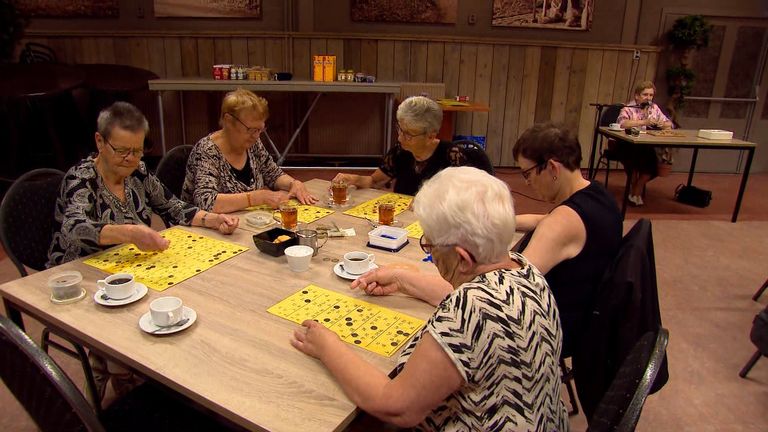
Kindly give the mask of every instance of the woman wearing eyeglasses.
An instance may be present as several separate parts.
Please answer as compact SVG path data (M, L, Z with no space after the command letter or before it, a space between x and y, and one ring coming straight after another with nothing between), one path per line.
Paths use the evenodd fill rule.
M225 213L229 213L257 205L267 204L275 208L282 202L294 196L303 204L313 204L318 200L309 193L304 184L285 173L273 160L260 140L260 136L266 129L266 121L269 115L267 100L245 89L238 89L226 94L222 102L219 124L222 128L201 139L192 149L187 165L187 170L181 197L203 209Z
M545 201L557 204L548 214L525 214L516 216L517 229L521 231L533 231L529 241L524 241L519 248L524 256L544 274L557 301L564 334L563 351L565 357L570 356L578 342L578 335L593 294L606 270L617 255L622 235L622 218L615 200L600 183L587 181L580 171L581 147L575 134L560 126L550 123L536 124L524 132L513 147L513 155L525 180Z
M366 361L335 334L316 321L307 320L295 331L291 344L297 349L320 360L329 370L355 405L384 421L403 427L418 426L418 430L477 431L529 430L566 431L569 419L560 397L560 372L558 364L562 337L556 304L541 273L521 255L507 252L514 233L515 219L512 199L505 183L477 168L457 167L444 169L423 185L414 200L414 209L423 229L422 248L432 256L440 275L426 277L421 273L383 267L362 276L350 285L373 295L385 295L400 292L423 300L437 307L426 325L405 347L392 378Z
M381 164L371 175L363 175L340 173L335 176L334 180L342 180L359 188L382 187L394 179L394 192L410 195L416 195L422 183L443 169L452 166L459 166L464 164L462 152L452 151L454 144L448 141L441 141L437 137L442 121L442 110L436 102L426 97L414 96L406 99L399 106L396 114L397 122L397 138L399 145L394 147L385 155Z
M142 161L144 140L148 129L147 120L137 108L125 102L117 102L99 113L95 138L98 153L83 160L67 172L61 188L61 196L57 199L55 215L57 226L49 252L48 268L105 249L113 244L134 243L142 250L165 250L170 243L150 227L152 214L157 213L168 225L186 225L203 226L218 230L223 233L232 233L238 224L238 218L202 210L175 197L155 176L150 173Z

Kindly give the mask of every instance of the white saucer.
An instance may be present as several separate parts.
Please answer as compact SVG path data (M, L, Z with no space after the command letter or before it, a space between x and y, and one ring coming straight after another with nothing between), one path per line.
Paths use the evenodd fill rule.
M99 289L94 295L94 301L99 304L106 306L120 306L132 303L139 300L145 296L148 292L148 288L143 284L135 281L135 290L134 294L126 298L122 299L112 299L104 300L101 296L106 292L102 289Z
M152 321L150 312L145 313L139 320L139 327L144 331L153 335L163 335L176 333L184 330L190 327L196 321L197 313L193 309L183 305L182 319L189 318L189 321L183 325L165 328L155 325Z
M625 130L620 127L618 128L613 128L609 127L609 130L616 131L622 131Z
M338 276L342 278L350 280L354 280L361 276L364 272L360 274L353 274L349 273L342 269L343 263L339 261L333 268L334 273ZM372 262L366 272L374 269L378 268L378 265Z
M81 293L74 297L73 298L60 300L55 298L51 295L50 299L52 303L57 304L67 304L71 303L76 302L84 298L86 294L86 290L81 288Z

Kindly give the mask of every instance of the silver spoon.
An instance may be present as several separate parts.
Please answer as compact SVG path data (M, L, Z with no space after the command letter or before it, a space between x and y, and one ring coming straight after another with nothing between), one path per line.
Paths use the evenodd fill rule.
M176 323L168 326L158 326L158 328L152 331L153 334L158 332L176 327L182 326L187 323L190 319L188 318L184 318L182 319Z

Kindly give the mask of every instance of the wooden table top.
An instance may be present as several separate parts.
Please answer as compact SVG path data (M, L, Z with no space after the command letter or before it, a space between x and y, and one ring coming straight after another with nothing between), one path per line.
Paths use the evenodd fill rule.
M750 142L737 139L721 140L701 138L697 136L698 130L677 129L674 131L680 133L684 136L659 136L646 133L642 133L638 136L627 135L624 130L612 130L606 127L600 127L599 129L602 134L611 137L636 144L659 145L668 145L693 146L705 148L708 147L731 147L739 148L756 147L755 143Z
M333 262L323 258L338 258L349 250L363 250L375 253L378 265L408 261L424 272L437 273L434 265L420 261L424 254L414 239L400 252L392 253L366 248L368 223L338 211L308 226L335 222L342 228L355 227L357 236L349 238L331 238L312 260L309 272L293 273L288 268L285 257L274 258L258 251L252 241L253 231L238 229L231 237L200 228L191 229L211 237L247 245L249 250L161 293L151 290L146 297L130 305L108 308L95 303L96 280L105 277L104 273L77 260L0 286L0 293L22 309L50 326L61 330L152 378L161 382L246 428L281 431L334 430L344 427L356 414L356 409L321 363L290 347L289 338L297 325L266 312L267 308L310 283L423 319L431 315L433 308L426 303L404 296L371 297L348 289L349 281L337 277L332 270ZM138 327L139 318L148 311L151 300L166 295L177 296L198 313L198 320L189 328L173 335L158 337L147 334ZM52 304L46 282L49 276L62 270L79 270L83 275L87 296L79 302L66 305ZM384 371L392 370L398 355L387 358L356 348L360 354ZM381 190L355 190L352 200L357 204L380 195ZM318 196L327 197L328 181L312 180L306 186ZM397 217L406 224L415 220L414 213L407 211Z

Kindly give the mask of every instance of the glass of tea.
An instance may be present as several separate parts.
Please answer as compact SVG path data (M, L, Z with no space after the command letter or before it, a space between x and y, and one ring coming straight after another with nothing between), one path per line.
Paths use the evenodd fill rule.
M331 193L333 204L337 206L342 206L348 203L349 197L349 185L346 181L340 180L334 180L331 184Z
M378 203L378 221L379 225L393 225L395 222L395 201L382 201Z
M298 225L298 208L296 205L289 202L285 202L280 204L279 209L275 211L273 217L277 220L281 222L283 228L289 230L295 230ZM280 216L277 216L276 212L279 212Z

